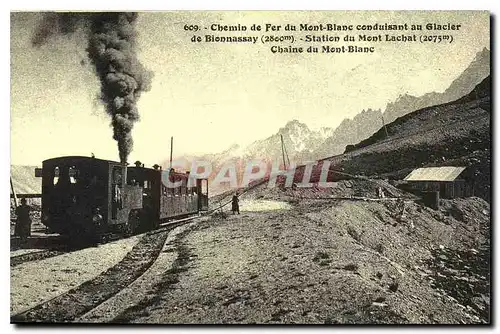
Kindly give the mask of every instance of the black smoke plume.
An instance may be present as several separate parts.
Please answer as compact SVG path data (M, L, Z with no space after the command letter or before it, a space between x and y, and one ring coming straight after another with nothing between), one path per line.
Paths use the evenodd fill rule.
M46 43L52 35L71 34L80 29L84 30L88 38L87 53L101 84L101 93L100 98L112 120L113 137L118 143L120 162L127 162L127 158L133 147L133 141L131 133L134 123L139 120L137 101L142 91L149 91L152 74L137 60L135 22L137 18L137 13L109 12L111 13L45 13L33 36L32 41L33 46L39 46Z

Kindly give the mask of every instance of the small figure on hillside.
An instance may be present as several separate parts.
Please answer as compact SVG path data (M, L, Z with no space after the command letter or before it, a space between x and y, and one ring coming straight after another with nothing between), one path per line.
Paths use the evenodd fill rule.
M233 194L232 201L232 211L234 215L237 211L237 213L240 214L239 207L239 203L238 192L236 192L234 196Z
M31 236L31 223L30 212L31 208L27 204L26 198L21 198L21 205L16 208L16 213L17 219L15 227L15 236L19 236L22 242L26 241L27 237Z
M401 214L403 217L406 213L406 205L405 201L401 198L399 199L398 200L399 209L401 210Z
M391 292L395 292L397 291L399 287L399 283L394 279L393 279L391 284L389 285L389 289Z
M380 187L378 187L377 192L378 199L379 198L384 198L385 196L382 188Z
M397 204L396 209L398 211L397 215L399 223L405 220L406 220L406 206L404 201L401 197L397 200Z

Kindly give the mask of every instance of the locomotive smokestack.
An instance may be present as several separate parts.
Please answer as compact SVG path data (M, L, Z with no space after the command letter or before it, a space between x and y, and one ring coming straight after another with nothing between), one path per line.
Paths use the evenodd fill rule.
M150 90L151 72L147 71L138 60L136 50L136 39L135 22L137 18L137 13L125 12L111 12L109 13L45 13L43 18L32 39L32 45L37 46L44 44L53 35L74 33L79 26L86 32L88 41L87 50L88 56L101 83L101 91L100 98L105 106L106 111L110 116L113 129L113 138L117 141L119 153L120 162L125 163L133 146L133 141L131 133L134 123L139 120L137 105L141 92Z
M121 185L122 185L122 189L124 189L126 184L127 184L127 175L128 169L126 161L124 164L123 162L122 175L123 175Z

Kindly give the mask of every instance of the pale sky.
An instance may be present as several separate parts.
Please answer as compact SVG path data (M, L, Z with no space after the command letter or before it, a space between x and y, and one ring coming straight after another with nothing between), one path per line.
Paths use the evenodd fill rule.
M141 120L135 126L133 133L135 144L128 161L140 160L149 165L163 161L169 157L170 136L174 136L175 156L198 153L219 152L236 143L244 145L271 135L292 119L297 119L314 129L324 126L335 127L345 118L351 118L366 108L382 108L404 92L417 96L433 91L442 92L472 61L476 53L489 45L489 12L170 12L158 13L140 13L138 21L139 59L154 75L151 91L143 93L138 103ZM55 38L38 50L31 47L30 38L39 18L39 14L20 13L11 15L11 163L41 165L42 161L51 157L67 155L89 155L93 151L98 158L118 160L118 152L106 113L94 97L99 90L99 84L88 62L84 65L86 41L82 34ZM387 43L371 44L377 48L374 54L274 54L269 51L270 45L198 43L189 42L193 34L182 29L186 23L207 26L214 23L227 24L314 24L319 22L345 24L404 23L426 24L432 22L461 24L460 30L453 32L454 42L449 44ZM208 33L222 36L257 35L251 32L214 33L204 30L201 35ZM312 33L293 32L296 38ZM352 31L354 37L362 32Z

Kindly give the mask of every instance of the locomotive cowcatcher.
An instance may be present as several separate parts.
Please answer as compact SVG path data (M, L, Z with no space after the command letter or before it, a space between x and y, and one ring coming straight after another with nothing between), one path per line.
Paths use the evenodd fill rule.
M156 164L154 169L145 167L138 161L133 168L118 162L82 156L66 156L43 161L42 169L35 173L42 178L42 223L52 231L79 240L102 240L114 235L127 236L157 228L162 221L192 215L208 209L208 180L191 178L189 173L178 173L173 170L163 171Z

